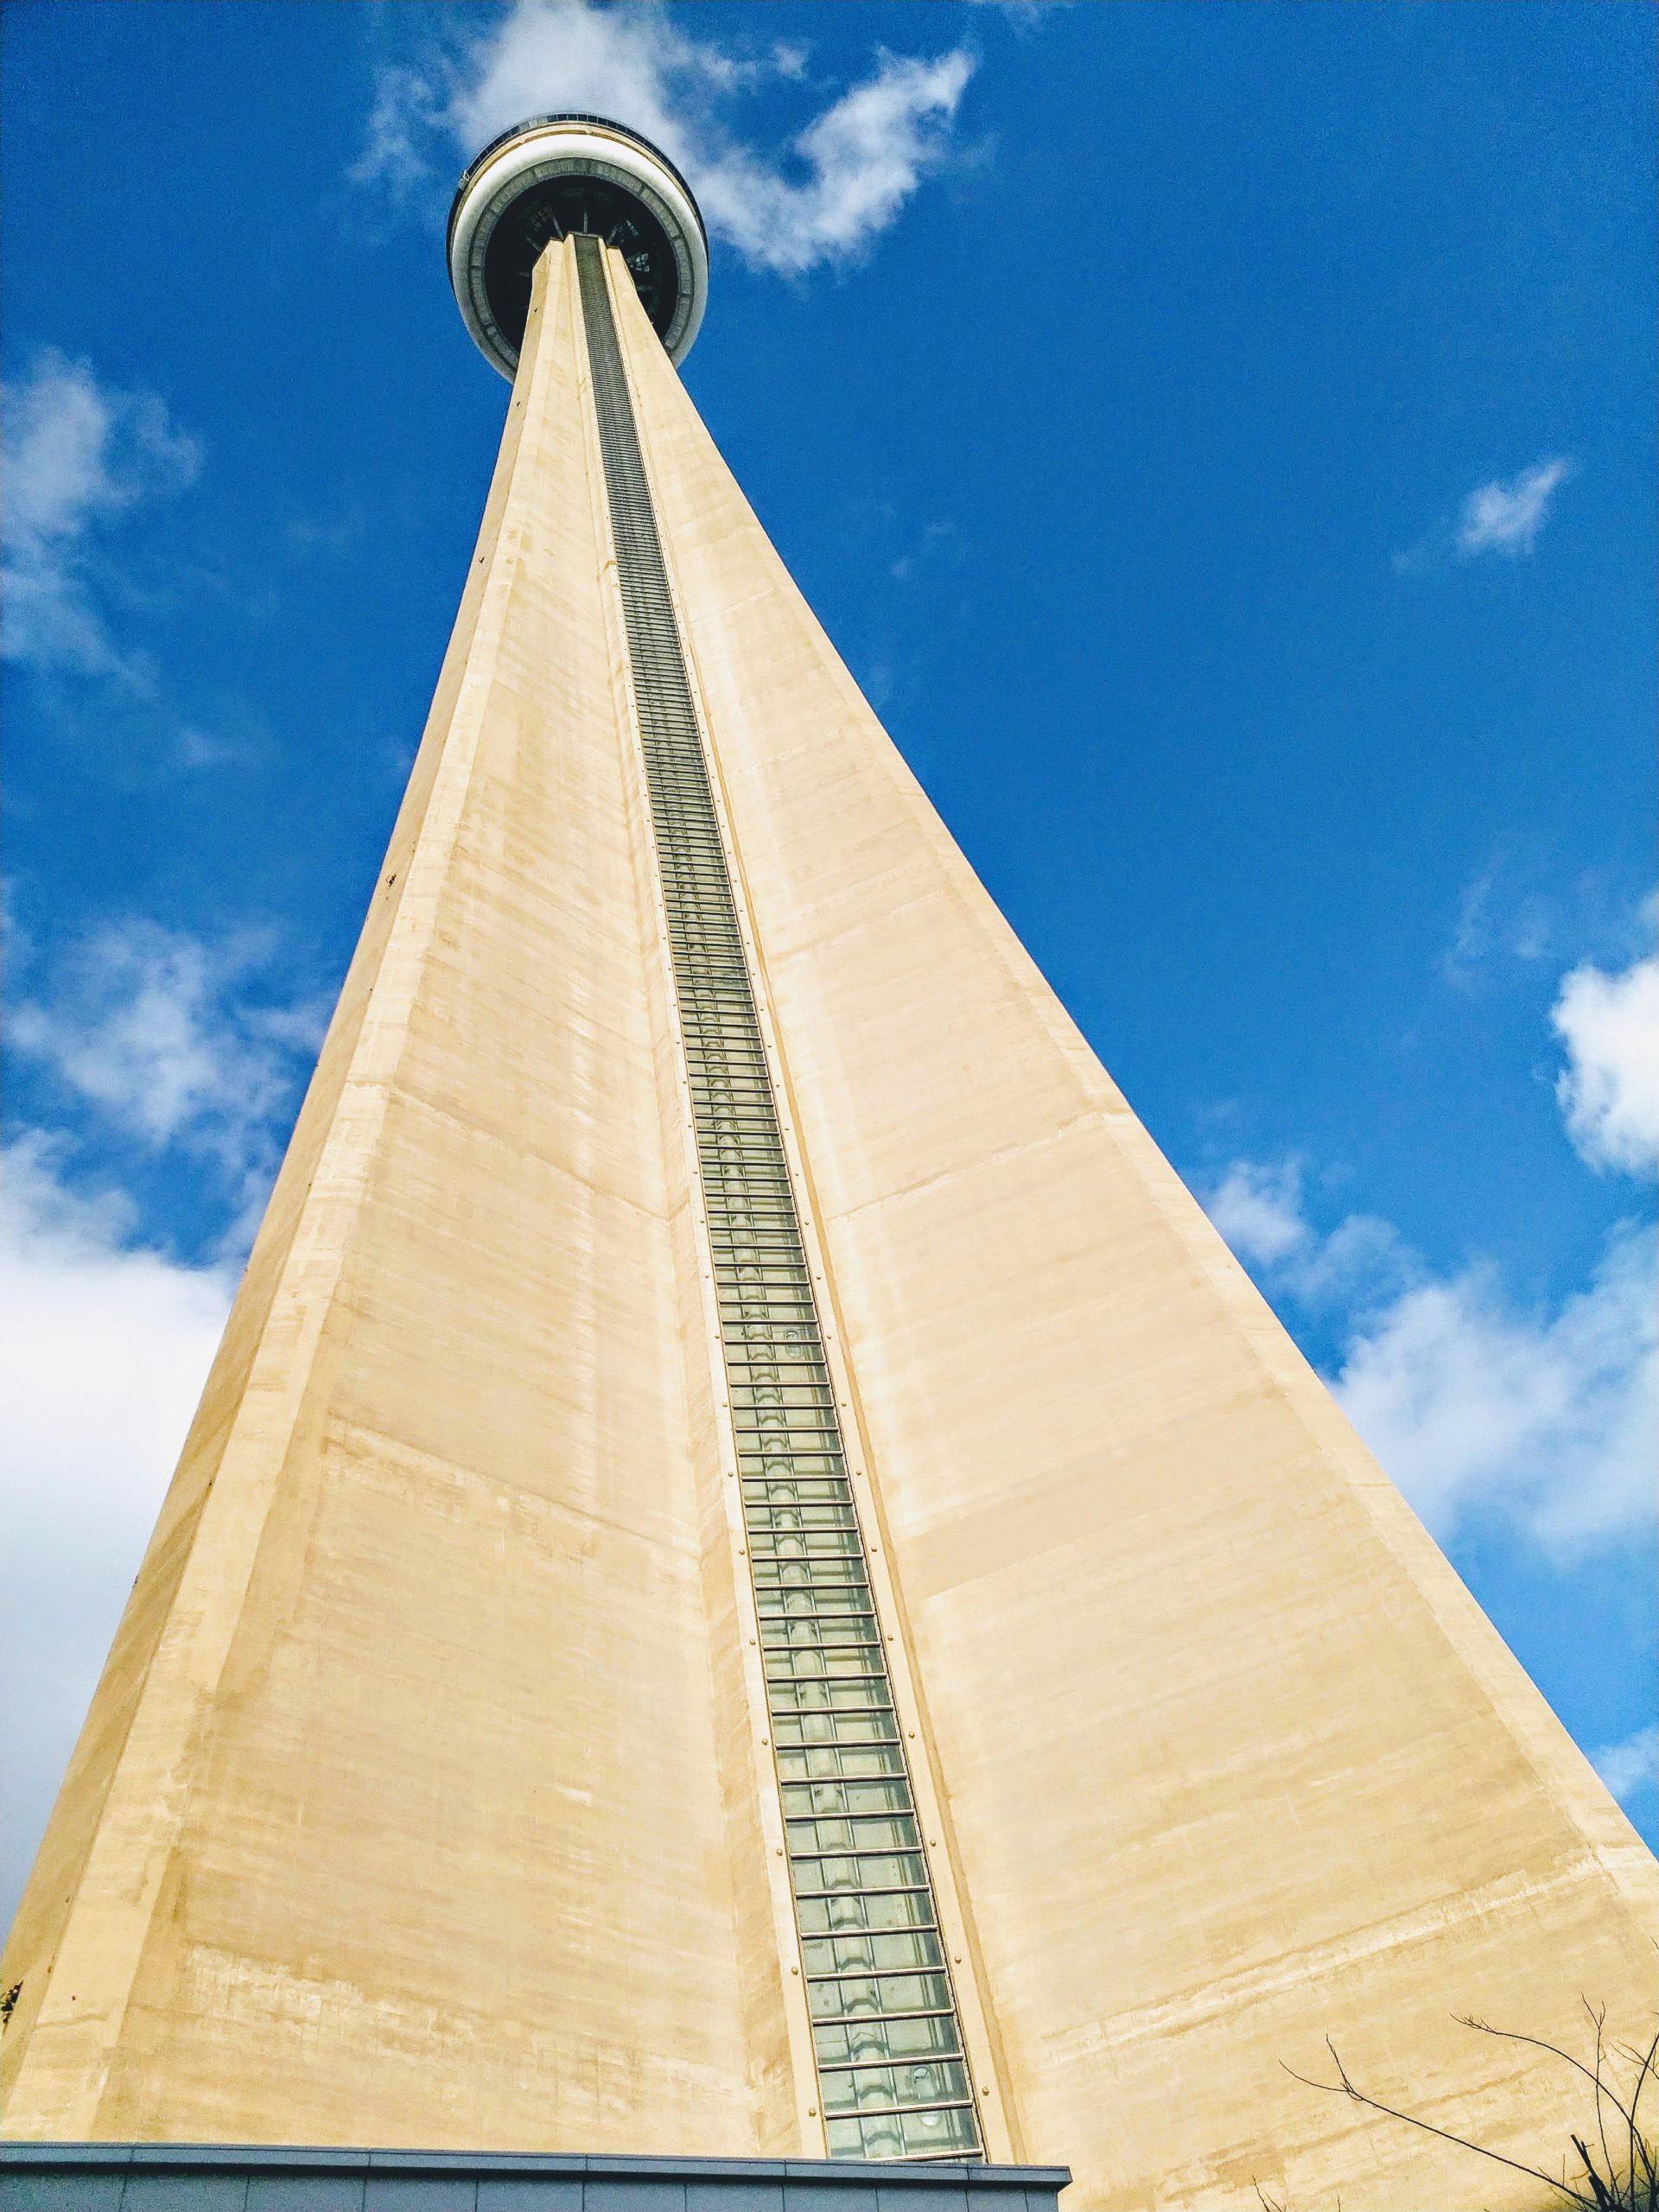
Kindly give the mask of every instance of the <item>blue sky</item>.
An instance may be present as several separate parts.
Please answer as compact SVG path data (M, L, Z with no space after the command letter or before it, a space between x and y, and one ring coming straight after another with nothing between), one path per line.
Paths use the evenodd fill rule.
M505 403L448 296L441 238L453 177L477 143L529 109L599 107L658 137L693 176L715 232L712 302L686 382L784 556L976 866L1131 1099L1650 1840L1657 1834L1651 1173L1659 1140L1659 972L1653 957L1653 13L1610 0L1484 9L1297 4L372 7L10 0L3 158L10 1182L0 1297L12 1382L9 1907L106 1648L365 906L454 613Z

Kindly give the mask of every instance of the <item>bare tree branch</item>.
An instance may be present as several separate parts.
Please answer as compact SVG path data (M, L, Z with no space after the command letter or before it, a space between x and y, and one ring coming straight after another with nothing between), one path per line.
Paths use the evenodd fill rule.
M1637 2119L1642 2096L1659 2069L1659 2031L1644 2048L1607 2041L1605 2010L1585 1999L1581 2001L1594 2032L1594 2066L1587 2066L1570 2051L1541 2037L1499 2027L1473 2016L1456 2016L1470 2030L1532 2048L1564 2063L1593 2087L1601 2164L1580 2134L1567 2139L1583 2170L1583 2186L1554 2176L1375 2098L1355 2082L1329 2037L1325 2039L1338 2077L1334 2083L1312 2078L1285 2064L1283 2070L1306 2087L1345 2096L1356 2103L1539 2181L1575 2212L1659 2212L1659 2161ZM1609 2139L1606 2113L1609 2105L1623 2120L1626 2164L1622 2175ZM1609 2070L1614 2055L1635 2069L1628 2105ZM1264 2212L1282 2212L1257 2186Z
M1599 2212L1593 2200L1539 2168L1525 2164L1462 2136L1390 2106L1361 2090L1351 2079L1329 2036L1325 2039L1338 2075L1338 2083L1314 2081L1285 2064L1282 2069L1306 2086L1332 2094L1344 2094L1353 2101L1528 2176L1543 2183L1580 2212Z
M1567 2050L1541 2038L1515 2031L1500 2028L1476 2016L1455 2015L1459 2024L1494 2037L1527 2044L1560 2060L1573 2068L1593 2086L1598 2086L1598 2075ZM1615 2098L1622 2116L1626 2112L1623 2103Z

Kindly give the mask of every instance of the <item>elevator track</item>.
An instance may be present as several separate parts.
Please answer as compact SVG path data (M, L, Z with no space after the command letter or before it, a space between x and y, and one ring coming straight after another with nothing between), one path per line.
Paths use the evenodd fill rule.
M830 2155L861 2159L982 2155L979 2126L759 1018L616 332L602 245L589 235L574 240L618 574L694 1118L787 1853Z

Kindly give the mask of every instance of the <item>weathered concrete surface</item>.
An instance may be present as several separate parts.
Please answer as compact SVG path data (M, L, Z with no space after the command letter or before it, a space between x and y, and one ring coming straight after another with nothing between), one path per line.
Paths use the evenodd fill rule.
M281 2141L752 2156L821 2150L777 1840L652 871L569 256L547 257L472 580L374 906L228 1333L0 1972L24 1989L4 2045L6 2134L35 2139ZM616 301L695 681L702 694L842 1378L853 1400L879 1581L995 2156L1070 2163L1073 2208L1241 2205L1259 2181L1297 2207L1520 2207L1534 2201L1501 2170L1296 2086L1280 2063L1319 2071L1327 2032L1368 2087L1514 2155L1554 2160L1586 2113L1566 2070L1455 2026L1457 2012L1570 2038L1582 1990L1630 2031L1652 1999L1655 1864L1170 1171L991 904L861 699L746 506L624 282Z
M753 2153L801 2146L753 1775L729 1815L709 1624L732 1637L705 1573L702 1490L720 1484L725 1459L675 1255L690 1192L645 825L614 623L573 275L556 255L518 384L467 596L366 929L179 1472L0 1970L23 1994L5 2043L9 2135Z
M871 1476L930 1728L958 1891L966 1897L1014 2154L1068 2162L1074 2207L1251 2203L1254 2177L1297 2206L1531 2205L1537 2185L1296 2085L1279 2064L1330 2077L1325 2034L1373 2092L1510 2152L1554 2164L1588 2113L1569 2069L1459 2027L1459 2012L1583 2044L1582 1991L1637 2031L1659 1992L1656 1863L1141 1126L975 877L827 643L635 308L624 315L664 532L703 696L865 1430Z

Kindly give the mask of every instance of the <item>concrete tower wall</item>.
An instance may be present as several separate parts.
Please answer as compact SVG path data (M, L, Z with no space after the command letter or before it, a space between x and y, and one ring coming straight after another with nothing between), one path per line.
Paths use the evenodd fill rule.
M1469 2012L1580 2044L1583 1991L1638 2030L1655 1992L1655 1861L1125 1103L974 874L872 714L763 533L632 301L622 308L656 490L851 1365L871 1478L928 1726L1015 2156L1068 2159L1086 2205L1248 2202L1254 2177L1367 2203L1508 2203L1502 2171L1310 2093L1278 2064L1329 2076L1326 2032L1368 2087L1522 2158L1559 2145L1586 2112L1564 2066L1474 2037L1452 2017Z
M3 2049L8 2135L733 2155L822 2152L687 1108L571 248L544 257L477 561L376 899L207 1395L0 1971L23 1988ZM611 289L688 663L700 702L886 1631L989 2153L1070 2162L1074 2209L1248 2203L1255 2178L1306 2204L1523 2206L1502 2171L1295 2086L1279 2062L1317 2071L1326 2032L1368 2084L1520 2156L1563 2142L1571 2080L1452 2024L1453 2012L1570 2035L1581 1989L1634 2030L1652 1987L1655 1865L1166 1166L977 882L858 693L741 498L613 260Z
M204 1402L5 1956L3 1979L24 1988L4 2049L10 2135L760 2154L798 2139L772 1900L752 1760L724 1544L705 1574L704 1519L721 1469L690 1223L690 1171L587 404L585 354L568 253L550 257L467 599L369 919Z

